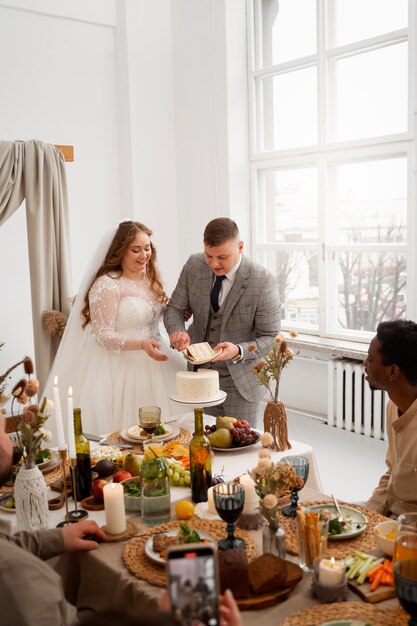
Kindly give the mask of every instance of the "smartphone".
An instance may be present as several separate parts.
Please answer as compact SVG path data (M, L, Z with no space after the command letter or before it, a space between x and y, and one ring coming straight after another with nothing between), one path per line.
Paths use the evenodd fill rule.
M169 547L167 553L167 569L168 587L173 613L180 623L186 626L219 626L220 622L218 601L219 591L219 583L217 561L216 546L208 543L196 543Z

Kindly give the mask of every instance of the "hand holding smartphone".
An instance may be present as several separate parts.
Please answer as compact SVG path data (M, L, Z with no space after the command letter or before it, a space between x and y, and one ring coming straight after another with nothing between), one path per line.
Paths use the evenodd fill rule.
M186 626L219 626L220 622L218 601L219 590L216 549L214 545L201 543L170 546L167 553L167 567L168 587L173 613L180 623Z

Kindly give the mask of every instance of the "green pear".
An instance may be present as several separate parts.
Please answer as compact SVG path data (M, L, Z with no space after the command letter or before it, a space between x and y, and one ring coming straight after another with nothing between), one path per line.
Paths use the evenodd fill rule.
M217 448L231 448L233 438L230 432L227 428L220 428L208 435L209 440L211 445Z
M141 472L141 464L142 462L139 456L133 453L129 453L125 458L123 468L129 472L133 476L140 476Z
M230 420L230 418L219 416L216 419L216 430L222 429L223 428L227 428L225 429L230 430L233 428L233 424Z

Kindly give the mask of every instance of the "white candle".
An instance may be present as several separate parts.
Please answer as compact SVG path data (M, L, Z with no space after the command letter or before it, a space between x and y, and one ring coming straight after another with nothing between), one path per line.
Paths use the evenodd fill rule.
M319 563L319 584L327 586L335 586L340 585L343 581L346 569L345 563L342 561L336 561L333 556L329 559L322 559Z
M53 391L53 397L55 414L57 429L57 441L59 450L65 450L66 448L62 416L60 398L58 384L58 376L56 376L54 380Z
M239 483L244 487L245 493L245 500L244 504L243 513L250 514L256 513L259 506L259 498L256 492L255 484L252 478L248 474L244 474L239 477Z
M213 493L214 487L210 487L207 492L208 502L207 500L208 506L208 512L214 515L217 515L217 513L214 502L214 497Z
M68 433L68 438L69 458L74 459L76 458L75 438L74 429L73 406L73 398L72 387L69 387L68 392L67 408L68 414L67 413Z
M104 502L106 525L106 529L109 534L118 534L123 533L126 529L126 520L124 500L124 492L123 485L119 483L110 483L104 487L103 490Z

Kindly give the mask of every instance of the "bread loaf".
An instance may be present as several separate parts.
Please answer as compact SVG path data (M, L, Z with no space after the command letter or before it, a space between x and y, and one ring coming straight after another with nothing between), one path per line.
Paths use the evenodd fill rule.
M248 570L250 587L255 594L269 593L283 586L287 575L287 565L284 560L270 553L266 553L251 561Z
M247 598L249 594L248 563L247 555L244 548L236 548L227 550L218 550L218 557L220 585L221 593L224 593L226 589L230 589L235 598Z

